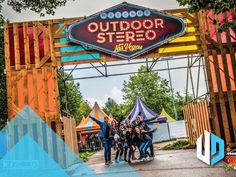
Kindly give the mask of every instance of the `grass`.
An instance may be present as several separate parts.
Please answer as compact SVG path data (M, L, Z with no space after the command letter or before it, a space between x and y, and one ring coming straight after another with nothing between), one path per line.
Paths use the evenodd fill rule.
M195 146L188 144L190 143L186 140L177 140L175 141L170 143L161 148L163 150L172 150L187 149L194 149L195 147Z
M95 152L86 151L84 152L80 152L79 157L80 155L80 157L85 163L87 161L89 157L95 154Z

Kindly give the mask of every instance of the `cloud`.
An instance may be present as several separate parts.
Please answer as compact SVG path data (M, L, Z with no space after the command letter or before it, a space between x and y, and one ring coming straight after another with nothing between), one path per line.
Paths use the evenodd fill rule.
M99 102L98 103L100 107L104 107L106 102L108 98L112 98L113 99L119 104L123 103L123 98L122 91L116 87L113 87L110 91L109 93L104 95L103 98L100 99L96 98L86 98L84 99L88 100L91 105L94 105L95 102Z

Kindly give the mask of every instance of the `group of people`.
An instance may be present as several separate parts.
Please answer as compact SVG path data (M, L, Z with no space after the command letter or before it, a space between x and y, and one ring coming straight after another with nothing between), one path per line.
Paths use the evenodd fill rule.
M116 120L112 120L111 125L109 122L109 117L104 117L104 123L90 116L90 118L94 121L100 126L100 130L99 135L101 141L104 149L104 154L105 164L108 165L112 164L111 157L111 149L113 146L116 151L115 160L116 164L121 161L125 161L129 163L135 160L142 160L140 161L146 160L149 156L149 159L154 159L154 152L152 140L153 138L153 133L157 129L152 129L147 125L150 123L155 123L156 116L150 119L143 119L140 113L132 123L129 116L125 121L121 122L117 122ZM135 156L135 151L139 151L139 156L137 159Z
M101 148L101 144L99 138L96 134L91 134L86 136L86 140L87 148L93 151L97 151L96 150Z

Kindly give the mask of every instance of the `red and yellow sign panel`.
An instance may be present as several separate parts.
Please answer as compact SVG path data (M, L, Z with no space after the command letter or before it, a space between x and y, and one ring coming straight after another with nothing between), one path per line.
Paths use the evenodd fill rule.
M71 25L69 27L68 33L70 41L93 48L94 49L119 57L127 59L133 58L157 47L162 44L167 42L185 33L185 26L184 21L180 18L168 15L161 12L138 6L126 3L123 3L98 13Z

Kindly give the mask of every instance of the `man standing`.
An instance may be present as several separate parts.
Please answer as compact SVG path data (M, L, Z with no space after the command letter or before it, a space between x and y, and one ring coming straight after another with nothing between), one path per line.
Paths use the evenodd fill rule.
M108 122L109 118L107 117L108 116L104 117L104 122L102 122L98 120L91 116L89 116L92 120L96 122L100 127L100 133L99 131L100 138L102 142L104 149L104 155L105 163L106 165L110 165L111 163L111 137L112 139L111 127L109 123Z

